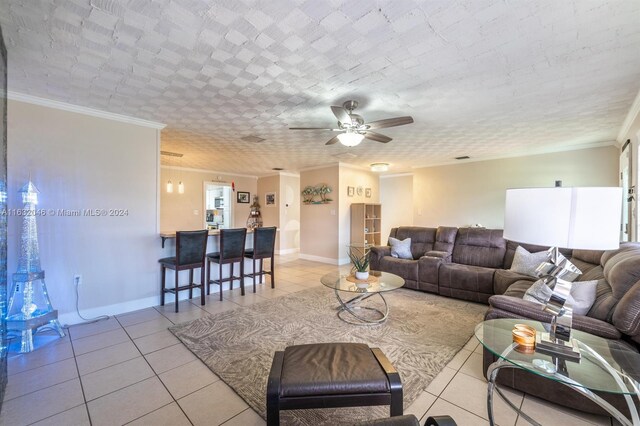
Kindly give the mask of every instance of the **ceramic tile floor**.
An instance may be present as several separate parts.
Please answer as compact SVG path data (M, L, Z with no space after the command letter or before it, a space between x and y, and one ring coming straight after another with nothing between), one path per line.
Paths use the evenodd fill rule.
M205 306L201 307L198 300L180 302L180 313L173 313L173 304L150 308L113 317L106 321L71 327L63 340L45 332L37 337L38 350L26 355L9 353L9 380L0 420L0 425L15 426L32 424L43 425L220 425L261 425L265 422L240 398L176 339L166 328L170 325L229 310L321 285L318 278L335 267L281 255L277 260L276 290L260 284L256 294L251 293L250 285L246 296L240 296L238 289L223 291L224 302L219 302L219 292L208 296ZM465 346L406 411L416 415L424 421L428 415L450 414L460 426L488 424L486 413L486 382L483 377L481 348L473 336ZM610 418L593 416L553 405L521 393L506 391L512 401L545 425L612 425ZM498 399L495 409L497 424L502 425L518 425L527 424Z

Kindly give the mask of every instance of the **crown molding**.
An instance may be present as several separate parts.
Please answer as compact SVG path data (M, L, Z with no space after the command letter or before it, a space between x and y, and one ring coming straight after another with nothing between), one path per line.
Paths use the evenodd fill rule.
M202 169L197 169L185 167L175 166L171 166L161 165L162 170L163 169L176 170L188 172L192 172L213 174L234 177L243 177L255 179L258 179L258 176L254 175L251 175L235 173L225 172L212 170Z
M167 126L165 124L146 120L119 114L113 113L91 108L34 96L8 90L7 95L8 99L47 107L86 115L101 118L147 127L160 130Z
M616 139L621 147L625 140L630 138L630 135L628 135L633 123L640 115L640 90L635 98L629 111L621 127Z
M293 177L299 178L301 176L297 173L293 172L286 172L278 171L280 172L276 172L258 176L259 179L264 178L276 176L280 176Z
M616 146L618 145L616 141L604 141L602 142L598 142L546 149L534 150L502 155L479 158L473 158L466 160L459 160L443 162L420 166L412 166L413 170L418 169L442 166L451 165L456 165L472 163L489 161L510 158L524 157L531 156L548 154L560 152L574 151L586 149L599 148L609 146Z

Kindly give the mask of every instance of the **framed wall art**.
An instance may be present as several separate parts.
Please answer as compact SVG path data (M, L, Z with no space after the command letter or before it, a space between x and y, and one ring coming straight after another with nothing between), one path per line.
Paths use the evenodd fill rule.
M268 206L275 206L276 202L276 193L274 192L270 192L265 194L265 205Z
M250 201L250 193L248 192L244 192L238 191L237 194L237 203L249 203Z

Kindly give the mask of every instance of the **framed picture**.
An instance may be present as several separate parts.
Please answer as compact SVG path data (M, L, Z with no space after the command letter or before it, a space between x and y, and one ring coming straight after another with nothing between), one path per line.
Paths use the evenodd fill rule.
M347 189L347 194L349 197L353 197L354 195L354 187L350 186L348 186Z
M270 205L275 205L276 203L276 194L275 192L265 193L265 205L269 206Z
M372 192L371 188L366 188L365 190L365 194L366 198L371 198Z
M237 194L237 203L249 203L250 201L250 193L248 192L244 192L238 191Z

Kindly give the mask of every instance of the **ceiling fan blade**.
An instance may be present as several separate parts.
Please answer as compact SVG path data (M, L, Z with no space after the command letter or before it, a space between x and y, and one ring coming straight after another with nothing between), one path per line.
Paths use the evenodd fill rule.
M331 109L333 113L340 123L344 123L351 124L352 121L346 109L340 106L331 106Z
M290 127L289 130L325 130L332 131L336 129L327 128L323 128L305 127Z
M393 139L391 138L386 136L378 133L367 131L364 134L365 138L373 140L379 142L383 143L387 143L391 141Z
M404 125L409 124L415 122L411 116L404 116L402 117L397 117L393 118L374 121L366 124L369 129L374 129L385 128Z
M326 143L325 145L332 145L338 142L339 141L337 136L334 137L327 142Z

